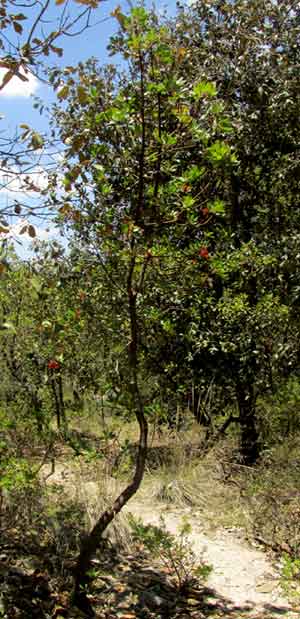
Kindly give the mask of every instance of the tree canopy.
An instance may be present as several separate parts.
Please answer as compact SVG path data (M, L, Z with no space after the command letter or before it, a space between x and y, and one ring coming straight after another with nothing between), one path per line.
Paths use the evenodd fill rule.
M90 561L108 525L140 486L145 469L149 420L154 411L160 421L172 422L179 405L183 420L191 411L198 423L206 426L209 441L232 428L239 438L238 454L243 465L253 466L264 451L265 431L260 402L299 377L299 276L297 268L300 254L299 181L299 56L300 16L298 3L290 1L240 0L232 2L209 0L179 8L175 18L164 18L138 4L125 13L118 6L113 12L118 28L108 50L119 62L103 65L95 59L51 72L50 79L58 99L52 110L52 136L64 149L44 194L44 205L68 239L68 248L41 245L28 267L11 258L1 280L4 385L2 398L9 401L12 391L20 402L25 393L39 435L50 431L53 414L67 437L66 390L72 391L73 408L77 413L86 394L100 395L116 405L116 415L137 419L139 438L132 480L97 520L82 545L75 572L75 600L83 608L88 608L85 589Z

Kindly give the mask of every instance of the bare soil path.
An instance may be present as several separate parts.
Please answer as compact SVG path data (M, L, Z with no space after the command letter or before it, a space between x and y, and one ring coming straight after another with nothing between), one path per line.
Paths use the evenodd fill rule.
M176 534L182 524L183 518L187 518L192 527L190 538L195 555L204 558L206 562L212 565L213 569L206 584L220 597L226 599L228 606L228 611L240 608L242 612L247 611L247 617L281 619L300 619L300 609L293 609L280 591L279 580L280 574L273 566L264 552L260 549L252 547L243 539L241 533L237 530L228 531L222 530L214 534L207 534L195 513L190 510L164 509L161 505L157 506L141 504L137 500L132 502L126 507L127 511L140 518L147 524L159 525L162 516L166 527L171 533Z
M196 614L197 618L220 619L300 619L300 608L293 607L282 593L280 586L280 572L274 566L266 553L260 548L252 546L244 539L242 531L238 529L221 529L213 533L207 530L203 516L195 509L171 507L154 501L147 503L138 496L123 508L123 513L131 513L146 524L160 525L161 516L168 531L176 535L182 525L183 519L187 520L191 526L190 540L195 556L203 559L214 568L206 582L205 597L206 612ZM94 516L99 513L99 485L93 481L85 481L82 485L81 500L91 509L93 502L96 509L92 510ZM76 493L75 488L78 483L78 477L73 478L73 472L65 466L58 466L54 475L50 476L48 482L61 484ZM112 494L116 495L116 488L111 488Z

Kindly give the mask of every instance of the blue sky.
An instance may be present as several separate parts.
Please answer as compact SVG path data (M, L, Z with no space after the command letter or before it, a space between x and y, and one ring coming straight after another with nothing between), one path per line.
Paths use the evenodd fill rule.
M97 57L101 62L112 61L107 55L106 48L110 37L117 29L117 21L110 15L116 6L121 5L126 11L127 3L108 0L102 3L93 12L92 21L96 24L91 28L76 38L64 37L57 42L58 46L63 47L64 51L63 57L59 60L55 55L45 60L50 64L71 65L93 56ZM36 95L46 102L53 100L53 95L51 88L34 80L28 85L19 81L15 78L12 84L8 84L0 94L0 113L4 115L0 125L0 130L8 129L10 133L14 131L16 126L21 123L27 123L41 130L45 125L46 120L33 109L32 97L28 96L28 86L32 87ZM176 7L176 0L157 0L156 5L159 11L165 7L168 13L174 14ZM60 12L63 7L57 6L55 11ZM15 96L16 89L20 96ZM149 0L146 4L152 4Z
M116 19L111 16L111 12L119 5L125 13L128 9L128 3L124 0L104 0L93 12L91 22L95 25L77 37L63 37L57 41L57 45L65 50L61 59L54 55L46 59L46 63L51 66L57 64L61 66L72 65L85 60L92 56L97 58L104 63L114 61L107 54L106 48L111 35L117 31L118 25ZM20 124L26 124L42 132L47 130L47 119L33 108L34 94L47 104L55 100L55 96L50 86L39 81L31 75L29 82L23 82L17 78L13 78L0 92L0 132L4 135L13 136ZM17 182L12 178L9 193L6 186L7 180L6 172L0 174L0 207L7 207L15 197L24 200ZM170 14L174 14L176 10L176 0L156 0L155 5L158 11L166 10ZM39 194L30 193L26 197L26 201L30 206L39 203ZM51 11L54 21L66 5L56 6L53 0ZM70 7L72 14L81 11L83 7L70 0ZM38 185L42 178L42 171L40 167L33 175L33 181ZM18 253L26 254L29 241L23 236L25 250L19 249ZM45 237L44 224L39 224L41 237ZM145 5L152 6L151 0L145 0ZM0 69L0 75L4 73L6 69Z

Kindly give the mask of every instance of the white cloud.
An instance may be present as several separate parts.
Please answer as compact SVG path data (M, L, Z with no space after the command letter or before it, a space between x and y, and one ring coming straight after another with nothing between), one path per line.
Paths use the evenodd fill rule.
M12 194L16 194L16 199L23 197L33 197L39 195L39 191L41 191L48 186L48 176L45 170L41 167L35 166L27 173L18 173L16 169L13 168L0 170L0 196L9 195L12 200Z
M35 247L38 247L41 241L55 241L64 246L67 244L63 240L57 227L50 223L50 225L46 228L41 227L34 224L30 224L26 219L20 219L17 223L7 228L7 232L1 231L1 225L0 228L0 245L2 240L9 239L13 244L17 255L22 259L29 259L33 254ZM34 227L36 237L32 238L32 230ZM29 226L31 229L31 234L29 234ZM2 230L4 230L4 226L2 226Z
M59 232L58 228L51 224L46 228L43 228L32 223L25 219L21 218L14 224L5 226L0 224L0 240L11 239L18 239L24 241L28 240L31 242L35 239L39 241L53 240L59 237Z
M28 72L26 73L21 68L20 73L23 74L27 79L27 81L23 81L15 75L0 91L0 97L29 97L36 92L40 85L39 81L32 73ZM7 74L8 70L4 68L0 68L0 85L4 77Z
M59 230L52 225L53 226L50 225L49 227L45 229L40 227L35 226L36 232L36 237L38 241L42 241L53 240L59 238Z

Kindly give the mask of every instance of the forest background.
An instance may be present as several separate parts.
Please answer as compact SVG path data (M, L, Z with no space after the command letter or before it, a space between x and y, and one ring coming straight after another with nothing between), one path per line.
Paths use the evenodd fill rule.
M91 468L105 463L117 447L118 454L111 471L124 482L124 489L95 518L88 532L81 540L75 566L73 599L79 606L86 605L90 563L108 526L141 485L147 461L149 426L152 444L162 451L163 435L173 445L175 435L181 437L182 452L191 454L196 468L215 449L221 449L221 462L247 494L263 497L268 509L255 525L262 535L297 560L299 535L290 534L290 514L298 515L299 373L299 176L299 50L300 16L298 3L238 0L234 2L205 1L179 7L169 15L141 6L111 9L115 30L108 47L109 61L95 58L66 65L57 40L75 24L70 13L56 30L45 31L44 12L33 22L31 13L11 13L13 2L2 5L3 94L17 78L25 83L40 76L53 90L54 104L35 99L35 108L49 119L49 132L23 121L13 137L1 134L2 177L20 185L23 195L6 198L2 210L1 284L1 482L3 519L15 518L14 529L35 517L41 508L47 510L47 489L41 487L40 472L48 460L54 461L57 450L68 449L68 458L89 458ZM10 240L15 235L32 239L34 253L21 260ZM93 15L93 2L79 6L84 38ZM61 240L42 241L40 232L47 225L61 231ZM32 506L25 518L18 513L20 498ZM51 53L62 59L57 67L44 64ZM11 29L18 37L18 45L5 45ZM33 496L39 507L32 511ZM83 435L88 426L89 440Z

